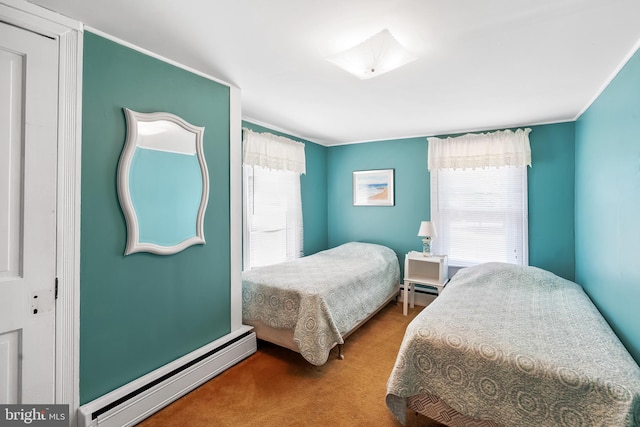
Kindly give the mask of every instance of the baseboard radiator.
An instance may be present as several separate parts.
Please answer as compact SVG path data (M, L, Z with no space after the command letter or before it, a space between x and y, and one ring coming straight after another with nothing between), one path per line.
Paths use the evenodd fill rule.
M426 307L437 297L437 293L435 289L429 288L425 288L420 286L416 286L415 295L415 301L414 301L416 305ZM405 288L401 284L401 288L399 301L402 302L404 293L401 291Z
M78 417L78 427L112 427L133 426L195 388L256 352L257 347L256 336L251 327L243 326L242 328L148 374L80 407Z

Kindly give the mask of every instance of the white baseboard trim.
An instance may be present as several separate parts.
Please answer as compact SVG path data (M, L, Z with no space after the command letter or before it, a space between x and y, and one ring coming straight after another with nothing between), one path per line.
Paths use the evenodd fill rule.
M244 327L146 375L80 407L78 411L79 427L113 427L131 426L141 421L200 385L256 352L257 348L256 336L249 326Z

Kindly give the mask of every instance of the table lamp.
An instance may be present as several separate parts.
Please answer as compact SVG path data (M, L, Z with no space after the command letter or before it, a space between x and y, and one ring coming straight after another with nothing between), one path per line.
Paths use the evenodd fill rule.
M420 237L423 237L423 256L432 256L431 249L431 239L437 236L434 224L430 221L422 221L417 235Z

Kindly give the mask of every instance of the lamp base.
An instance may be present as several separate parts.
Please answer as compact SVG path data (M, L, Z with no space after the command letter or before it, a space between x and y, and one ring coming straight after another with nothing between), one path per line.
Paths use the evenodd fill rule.
M426 237L422 240L423 242L423 256L428 257L434 256L433 255L431 252L431 239L430 237Z

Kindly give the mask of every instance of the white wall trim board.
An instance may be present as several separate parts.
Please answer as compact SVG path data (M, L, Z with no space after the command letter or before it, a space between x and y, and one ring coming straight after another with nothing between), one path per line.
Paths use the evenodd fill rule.
M257 348L256 336L251 327L245 326L240 329L168 364L80 407L79 412L79 427L111 427L132 426L161 409L195 388L256 352Z
M60 69L60 90L58 140L57 253L58 296L56 310L56 403L68 403L70 408L71 425L76 425L76 410L79 405L79 361L80 277L80 210L81 188L81 144L82 68L83 35L79 30L60 35L60 63L67 64Z
M229 144L230 156L230 255L231 270L230 268L231 327L232 331L242 327L242 280L241 276L242 268L242 220L243 216L242 199L243 189L242 176L242 141L241 94L238 88L230 87L230 140Z

